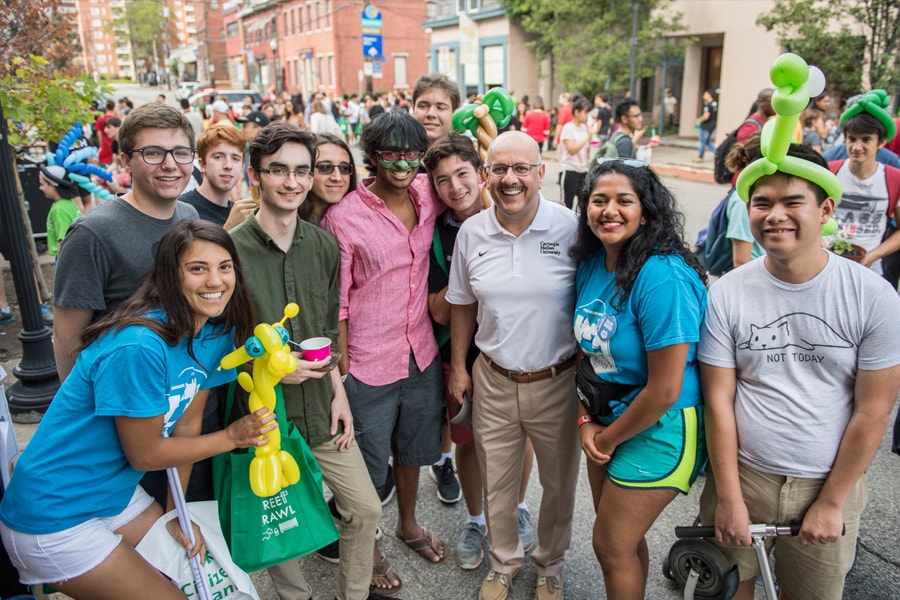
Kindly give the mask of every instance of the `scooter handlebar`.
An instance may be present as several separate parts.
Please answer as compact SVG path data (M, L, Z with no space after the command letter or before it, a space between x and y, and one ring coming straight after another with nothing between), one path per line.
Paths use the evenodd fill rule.
M801 528L801 523L794 523L789 525L783 526L763 524L753 524L749 526L752 535L797 536ZM716 534L714 526L675 526L675 535L679 538L714 538ZM843 526L841 535L845 535L847 526Z

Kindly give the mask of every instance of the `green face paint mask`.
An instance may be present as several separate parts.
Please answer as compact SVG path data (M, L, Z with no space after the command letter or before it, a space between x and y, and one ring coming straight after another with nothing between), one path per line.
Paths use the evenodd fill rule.
M402 160L392 161L387 161L383 159L379 159L379 166L386 170L396 172L401 172L418 169L420 163L419 159L411 161Z

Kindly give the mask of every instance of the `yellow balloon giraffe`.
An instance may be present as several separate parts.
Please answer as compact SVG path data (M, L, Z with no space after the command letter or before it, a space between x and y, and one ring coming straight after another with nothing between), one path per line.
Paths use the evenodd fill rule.
M291 354L287 343L289 336L283 325L284 321L300 313L297 303L290 303L285 307L282 320L273 324L260 323L254 329L254 336L248 338L243 345L227 355L221 360L219 368L231 369L253 360L252 377L246 372L239 373L238 382L249 395L249 408L252 413L264 406L274 413L276 399L275 388L284 376L295 371L297 367L296 358ZM266 497L275 495L284 487L297 483L300 478L299 468L293 457L281 448L281 431L277 428L262 437L268 440L266 444L255 448L255 455L251 462L249 476L251 489L257 496Z

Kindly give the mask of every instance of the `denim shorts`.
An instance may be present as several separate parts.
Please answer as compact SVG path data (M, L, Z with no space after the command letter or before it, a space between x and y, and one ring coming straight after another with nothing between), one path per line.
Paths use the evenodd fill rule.
M373 484L377 487L382 486L387 477L388 459L392 451L397 464L404 466L420 466L431 465L440 458L441 429L445 407L441 361L439 356L423 371L419 371L414 358L410 355L409 376L394 383L380 386L370 386L349 375L344 383L354 421L357 442L363 455Z
M121 541L122 536L114 532L142 514L154 501L139 485L126 508L117 516L91 519L68 529L51 534L31 534L19 532L10 529L0 522L0 533L11 561L19 573L20 582L25 585L63 582L85 574L105 561Z

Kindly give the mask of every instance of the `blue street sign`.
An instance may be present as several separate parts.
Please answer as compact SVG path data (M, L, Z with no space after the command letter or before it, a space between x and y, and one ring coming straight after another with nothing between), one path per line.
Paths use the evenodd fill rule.
M381 35L376 35L362 34L362 45L363 57L371 59L379 59L383 57L383 39Z
M374 5L368 5L362 12L362 26L364 33L380 33L383 26L382 14L376 9ZM366 31L368 30L379 30L377 31Z

